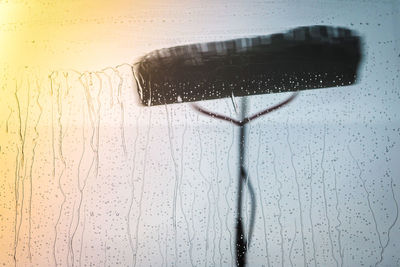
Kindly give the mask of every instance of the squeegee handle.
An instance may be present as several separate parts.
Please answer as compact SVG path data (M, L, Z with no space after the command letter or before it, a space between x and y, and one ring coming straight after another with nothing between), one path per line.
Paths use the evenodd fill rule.
M253 229L255 213L255 199L253 190L244 167L245 146L246 132L245 127L247 123L282 107L291 102L299 93L295 92L287 99L273 106L259 112L248 117L245 117L241 120L237 120L224 115L211 112L203 108L196 104L192 103L191 107L197 111L205 115L232 123L240 127L240 133L239 148L240 154L239 158L240 162L240 175L238 187L238 201L237 208L238 212L236 222L236 243L235 241L236 249L236 265L239 267L244 267L246 264L246 256ZM241 213L242 207L242 196L243 186L246 181L250 190L252 201L252 211L251 215L250 228L247 239L245 237L243 221ZM242 114L245 115L246 105L245 99L242 105Z
M298 92L294 92L290 97L283 101L273 106L259 112L243 119L241 120L237 120L224 115L223 115L209 111L194 103L191 103L191 107L197 111L203 114L211 117L214 118L227 121L236 125L237 126L243 126L249 122L254 120L260 117L278 109L290 103L298 94Z

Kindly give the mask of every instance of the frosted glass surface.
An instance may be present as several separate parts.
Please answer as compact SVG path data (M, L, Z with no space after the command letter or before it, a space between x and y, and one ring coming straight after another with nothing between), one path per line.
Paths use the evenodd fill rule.
M138 57L151 50L175 45L220 40L280 32L294 27L319 24L348 27L358 32L363 37L363 59L357 84L352 86L303 91L292 103L249 124L248 129L245 165L256 195L256 211L254 229L247 256L247 266L400 266L400 223L398 218L400 195L400 120L398 115L400 100L400 6L398 1L168 1L137 2L131 1L64 1L0 2L0 9L9 15L0 19L1 41L8 50L1 54L0 145L0 263L4 266L235 266L235 229L237 186L239 163L238 153L239 131L234 125L201 115L185 103L164 106L144 107L139 104L131 66ZM286 99L291 93L248 96L248 115ZM230 98L201 102L208 110L239 118ZM246 191L244 213L246 230L249 224L250 199ZM20 8L30 16L10 16ZM243 99L235 98L239 106Z

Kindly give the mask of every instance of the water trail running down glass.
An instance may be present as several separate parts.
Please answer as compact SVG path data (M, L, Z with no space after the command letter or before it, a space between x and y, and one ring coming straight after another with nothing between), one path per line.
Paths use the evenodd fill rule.
M136 104L136 91L130 66L125 65L104 70L81 72L70 70L60 70L45 74L33 69L23 69L17 79L2 80L3 96L0 100L4 110L0 124L2 173L1 241L4 251L0 259L7 265L66 265L70 266L101 265L171 266L224 265L234 265L234 219L237 214L235 207L238 147L234 145L240 138L236 125L198 114L187 105L163 106L150 109ZM257 208L247 257L249 266L305 266L352 266L360 264L378 266L396 264L399 220L399 186L395 177L399 172L395 159L398 155L399 130L388 108L385 117L365 118L368 123L352 121L351 113L362 107L344 90L330 94L304 93L284 109L277 109L266 117L253 117L254 126L248 132L247 174L253 185ZM236 116L229 99L202 103L203 109L230 116ZM281 103L291 95L282 95L255 101L248 113L255 114L267 103ZM376 96L382 103L390 102L394 92ZM369 98L360 88L358 102ZM250 212L250 202L244 204L243 215L250 222L251 215L245 215L246 204ZM334 99L340 99L340 106L329 104ZM242 198L251 201L247 194ZM364 120L364 113L358 114Z

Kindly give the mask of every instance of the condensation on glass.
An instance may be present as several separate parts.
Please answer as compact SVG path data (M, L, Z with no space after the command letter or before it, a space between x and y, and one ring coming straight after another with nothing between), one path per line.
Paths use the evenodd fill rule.
M117 66L101 68L91 71L57 69L49 72L28 66L17 71L6 65L1 67L0 174L0 263L8 266L235 266L235 227L238 168L238 130L234 125L198 114L186 104L161 105L154 107L140 106L131 64L122 63ZM172 3L168 6L149 6L146 14L153 14L156 27L151 34L144 35L155 48L170 47L180 41L188 43L236 38L245 34L251 36L282 31L297 26L320 24L343 26L356 30L363 36L365 53L358 83L348 87L303 91L289 105L249 124L246 143L245 165L256 195L256 212L252 238L247 255L247 266L400 266L399 178L400 170L396 160L400 157L400 122L398 117L400 58L398 22L399 6L396 2L325 1L319 6L306 1L277 3L267 2L200 3L194 1L189 4ZM238 119L241 115L235 108L243 99L235 97L202 102L203 108ZM288 98L288 94L248 96L248 115ZM249 225L251 205L250 195L245 191L243 213L246 232ZM166 38L170 31L163 23L176 26L176 37Z

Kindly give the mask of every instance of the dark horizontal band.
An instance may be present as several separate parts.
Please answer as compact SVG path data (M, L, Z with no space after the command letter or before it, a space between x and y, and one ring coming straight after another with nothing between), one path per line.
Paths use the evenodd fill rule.
M357 70L361 59L360 38L352 31L348 29L326 26L298 27L283 34L276 34L209 43L188 45L162 49L154 51L144 56L140 61L135 64L134 73L138 88L141 101L144 105L157 105L196 101L228 97L294 91L310 89L352 85L356 80Z

